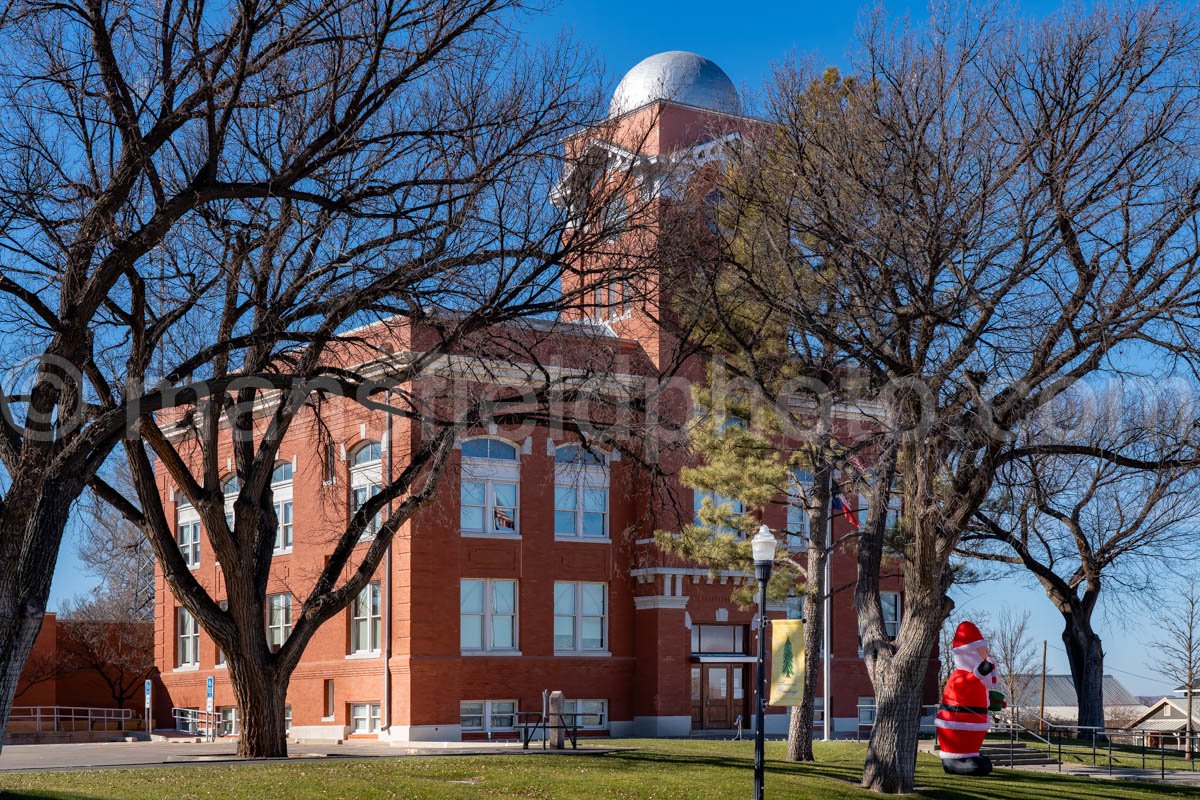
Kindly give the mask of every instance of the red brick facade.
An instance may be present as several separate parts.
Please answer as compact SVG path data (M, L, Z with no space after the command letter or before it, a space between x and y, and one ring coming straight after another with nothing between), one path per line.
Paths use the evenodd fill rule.
M339 738L360 733L402 740L512 736L512 711L540 711L545 691L561 690L571 700L604 701L577 709L598 714L593 727L613 735L680 735L696 727L730 727L740 713L747 723L756 639L751 612L730 603L730 591L750 575L709 576L705 569L661 556L651 542L655 529L677 529L681 523L665 505L649 508L644 477L632 461L609 458L604 537L555 536L555 447L570 443L544 429L516 431L477 431L510 442L519 459L495 467L519 478L515 533L472 535L462 531L463 464L457 454L449 465L437 496L395 535L390 566L380 567L381 611L377 626L390 634L376 651L352 653L353 608L327 623L313 639L288 688L292 733L299 738ZM292 497L292 548L275 556L271 592L301 594L319 568L331 537L345 528L355 485L383 472L380 465L353 466L357 446L367 440L382 442L382 456L399 469L418 440L409 425L397 421L388 442L383 414L347 404L332 419L336 448L333 477L328 476L311 423L294 425L279 454L293 465L292 479L276 488L276 499ZM204 708L206 677L215 676L215 707L232 707L234 697L212 641L201 632L196 663L180 664L190 648L180 645L179 605L159 575L155 646L164 681L174 706ZM857 732L858 700L872 693L858 649L853 594L856 566L852 551L839 549L833 559L833 715L839 736ZM743 120L664 103L629 115L628 126L653 126L643 150L669 153L707 140L714 120L725 130L736 130ZM586 651L556 652L556 582L606 586L599 636ZM508 647L491 651L463 650L465 580L515 581L516 610L505 608L508 585L483 584L484 597L501 598L483 626ZM657 365L674 344L669 334L635 312L611 325L615 346L627 364ZM693 630L702 625L741 627L735 653L702 661L692 648ZM217 599L223 595L221 572L201 532L196 575ZM572 624L580 641L596 629L598 615L579 611ZM168 513L187 521L187 510L175 508L173 489L164 475L161 480ZM775 507L764 520L774 528L784 528L784 509ZM772 709L768 730L783 731L784 709ZM691 508L691 491L677 486L678 507ZM931 663L926 694L935 697L936 665ZM576 609L585 604L584 589L574 589ZM499 500L480 509L494 514L504 503ZM893 577L884 583L898 593L902 583ZM680 392L680 414L691 400ZM696 679L702 699L693 702ZM488 485L486 498L502 491Z

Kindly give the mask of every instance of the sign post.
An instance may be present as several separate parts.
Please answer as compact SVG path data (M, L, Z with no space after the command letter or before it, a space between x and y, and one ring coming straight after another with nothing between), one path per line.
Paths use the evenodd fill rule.
M207 737L209 741L213 741L215 737L213 714L214 716L214 676L208 676L206 682L206 717Z
M144 717L147 735L150 735L153 728L152 705L152 680L146 679L144 683Z

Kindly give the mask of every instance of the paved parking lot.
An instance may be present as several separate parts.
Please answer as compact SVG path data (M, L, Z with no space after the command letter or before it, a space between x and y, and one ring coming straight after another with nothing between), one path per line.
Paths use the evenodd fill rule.
M0 771L52 770L127 767L173 766L238 761L235 743L122 742L118 743L9 745L0 750ZM470 742L466 743L408 743L349 742L341 744L289 744L289 757L293 759L312 758L364 758L410 756L516 754L523 752L519 743ZM539 747L526 752L544 753Z

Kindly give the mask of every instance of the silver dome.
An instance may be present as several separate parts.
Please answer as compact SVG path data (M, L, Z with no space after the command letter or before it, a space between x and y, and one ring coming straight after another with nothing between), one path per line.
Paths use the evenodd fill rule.
M648 57L628 71L617 86L610 104L609 116L617 116L641 107L656 100L668 100L687 105L733 114L740 113L740 101L736 88L723 70L711 60L687 51L667 51Z

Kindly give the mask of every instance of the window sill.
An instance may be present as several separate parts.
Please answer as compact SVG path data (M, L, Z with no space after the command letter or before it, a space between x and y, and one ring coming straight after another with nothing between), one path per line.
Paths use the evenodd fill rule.
M198 663L194 664L189 664L177 666L173 668L173 672L195 672L199 671L199 664Z
M293 552L293 548L288 548L286 549L281 549L273 550L273 556L291 555Z
M465 538L487 538L511 540L517 540L521 538L520 532L514 533L486 532L476 531L461 531L461 536Z
M522 652L518 650L470 650L461 652L462 657L518 657L522 656Z
M561 534L555 534L555 541L577 543L588 543L611 544L611 538L607 536L602 537L580 536Z
M221 670L227 669L227 663L219 663L214 665L214 669L223 669Z
M348 660L363 660L378 659L381 655L380 651L364 651L360 652L349 653L344 657Z
M579 657L604 658L613 656L609 650L554 650L554 656L559 657Z

